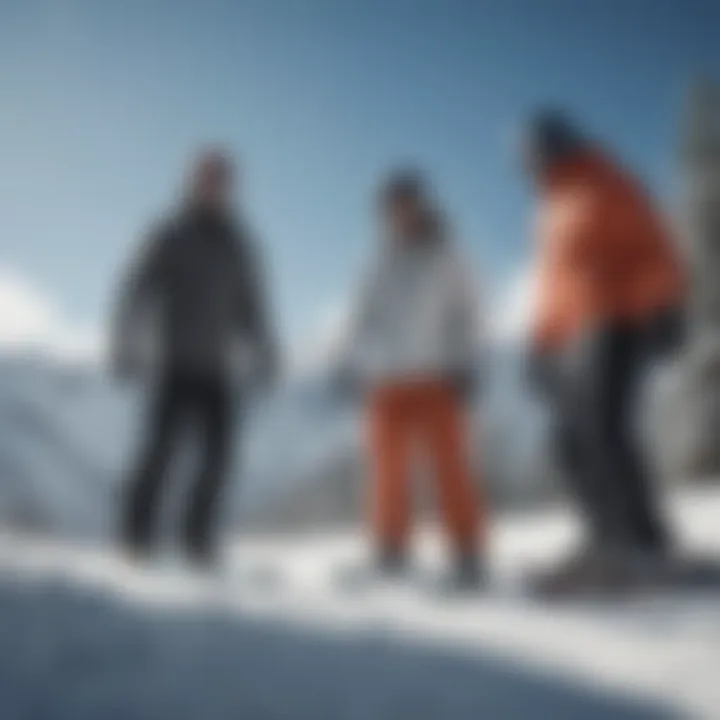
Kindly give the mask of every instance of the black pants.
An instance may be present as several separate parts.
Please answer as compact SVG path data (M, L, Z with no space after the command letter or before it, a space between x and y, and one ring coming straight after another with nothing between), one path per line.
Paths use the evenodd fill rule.
M597 544L636 548L652 552L662 552L668 540L665 525L660 515L649 471L636 430L636 414L642 378L647 364L656 357L646 327L617 324L596 331L574 349L574 355L557 373L552 393L556 412L556 451L571 491L587 518L592 542Z
M223 377L208 377L170 370L159 384L151 409L145 445L141 452L138 465L129 483L124 508L123 529L125 542L136 550L148 550L152 543L168 468L176 450L180 431L187 425L194 430L200 442L200 450L198 474L190 490L182 537L188 551L196 555L209 555L213 548L212 534L217 503L224 482L232 447L233 418L232 395L228 382Z

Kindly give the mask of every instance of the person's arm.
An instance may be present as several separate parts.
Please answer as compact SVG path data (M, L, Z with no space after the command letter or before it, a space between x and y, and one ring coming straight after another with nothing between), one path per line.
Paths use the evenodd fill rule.
M279 355L275 333L269 310L266 273L258 248L254 241L245 239L240 245L239 271L237 281L238 296L237 303L237 317L240 329L251 343L258 369L265 383L269 384L275 381L279 372Z
M607 285L607 269L613 253L611 238L612 232L608 224L607 212L602 198L594 192L581 193L577 191L572 199L561 209L554 207L549 215L540 215L537 233L537 246L538 256L536 260L537 276L531 326L531 346L533 353L543 355L553 351L563 339L578 310L577 288L579 283L593 288L593 293L599 287Z
M136 329L141 323L143 314L149 309L161 288L163 275L167 267L170 238L170 230L166 227L156 227L147 234L124 276L120 286L111 326L111 361L114 372L122 376L133 373L136 359Z

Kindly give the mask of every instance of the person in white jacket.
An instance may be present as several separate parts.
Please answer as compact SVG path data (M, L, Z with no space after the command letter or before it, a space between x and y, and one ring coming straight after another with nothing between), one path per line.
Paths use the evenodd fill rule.
M421 176L411 170L394 175L382 190L380 205L385 236L353 308L341 363L344 381L362 387L367 403L368 439L371 473L372 520L380 571L395 574L406 567L411 516L410 473L416 450L432 465L443 517L456 559L453 580L462 586L477 585L482 577L478 551L479 535L479 499L470 464L469 408L477 384L480 355L479 302L475 275L471 264L450 237L449 230L431 200Z

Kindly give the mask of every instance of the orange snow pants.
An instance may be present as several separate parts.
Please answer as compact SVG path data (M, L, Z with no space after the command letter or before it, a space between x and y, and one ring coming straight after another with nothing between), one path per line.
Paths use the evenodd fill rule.
M372 393L369 405L368 441L371 466L371 515L376 540L383 549L405 549L410 528L412 503L410 488L411 464L417 449L430 463L434 476L443 519L455 550L461 552L473 552L478 538L478 499L470 468L468 421L462 402L445 383L433 381L400 383L385 386Z

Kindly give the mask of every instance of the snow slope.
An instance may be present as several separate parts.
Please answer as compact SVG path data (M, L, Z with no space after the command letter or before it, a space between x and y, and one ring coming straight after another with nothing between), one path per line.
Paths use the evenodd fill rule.
M347 572L364 560L362 540L348 532L285 539L269 536L235 541L229 548L226 568L215 577L198 577L171 563L147 569L130 568L103 548L36 541L10 534L0 537L0 714L5 720L173 717L177 720L241 718L284 720L458 720L484 718L595 719L718 718L720 693L716 678L720 655L720 607L715 596L666 596L548 605L524 598L514 590L522 569L548 562L565 550L575 531L570 517L554 512L502 519L493 533L493 591L482 596L450 599L434 596L421 584L358 588L347 583ZM720 551L720 492L706 491L676 495L671 505L686 548ZM441 554L432 536L423 536L419 554L421 565L432 569Z

